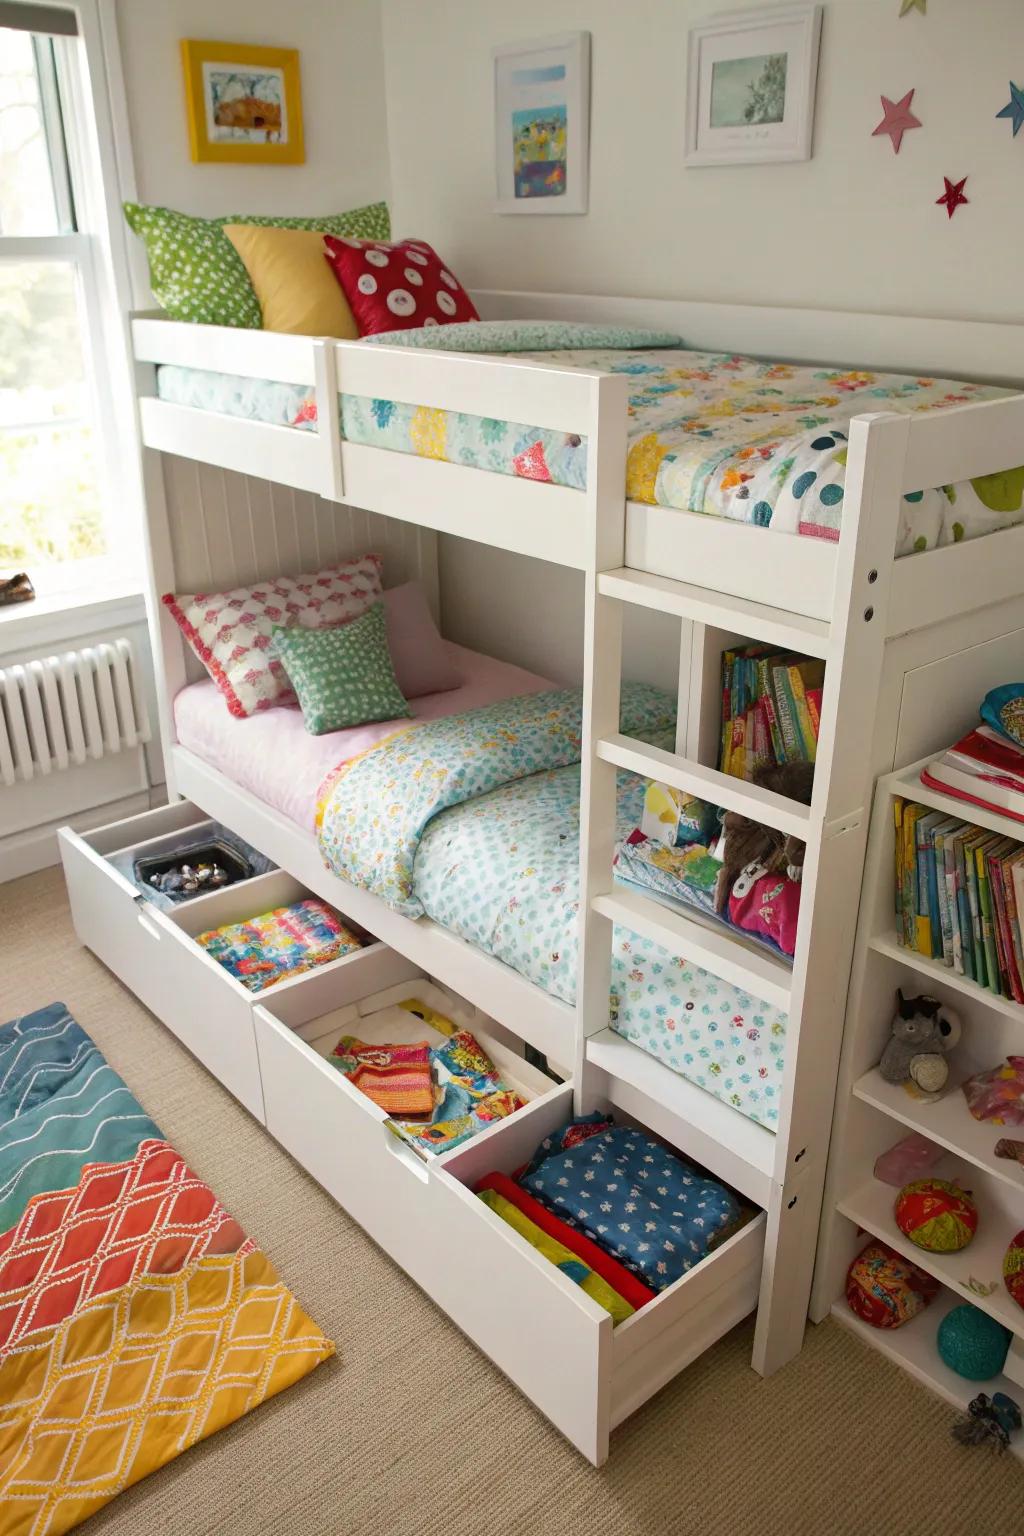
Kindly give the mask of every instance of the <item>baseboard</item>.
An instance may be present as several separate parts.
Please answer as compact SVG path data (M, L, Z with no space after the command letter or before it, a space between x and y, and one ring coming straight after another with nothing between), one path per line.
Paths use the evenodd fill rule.
M59 826L70 825L78 832L141 813L167 802L166 786L160 785L116 800L0 839L0 884L60 863L60 858L56 834Z

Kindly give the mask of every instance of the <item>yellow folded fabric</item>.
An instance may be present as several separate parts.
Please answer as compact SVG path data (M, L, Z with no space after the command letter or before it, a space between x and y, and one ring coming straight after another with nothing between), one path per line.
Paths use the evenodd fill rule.
M511 1203L494 1190L485 1189L478 1192L478 1198L522 1236L550 1262L569 1274L592 1299L611 1314L614 1322L618 1323L633 1315L635 1308L565 1246L545 1233Z
M263 329L289 333L358 340L358 328L342 289L323 254L323 234L317 231L228 223L223 231L235 248L246 269L261 309Z

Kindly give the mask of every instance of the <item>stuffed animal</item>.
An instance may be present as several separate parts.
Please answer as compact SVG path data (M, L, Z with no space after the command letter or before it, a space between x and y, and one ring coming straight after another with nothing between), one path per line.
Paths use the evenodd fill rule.
M801 880L806 845L797 839L765 826L739 813L729 811L721 817L722 835L717 849L722 866L715 888L715 907L720 912L725 909L735 881L748 868L767 874L785 872L792 881ZM813 763L795 762L781 765L766 766L755 773L753 783L804 804L810 804L814 769Z
M885 1081L898 1084L911 1081L925 1093L939 1093L945 1086L950 1072L946 1056L960 1041L962 1028L959 1016L936 998L923 995L906 998L900 989L897 993L898 1007L891 1026L892 1034L879 1061L879 1071Z

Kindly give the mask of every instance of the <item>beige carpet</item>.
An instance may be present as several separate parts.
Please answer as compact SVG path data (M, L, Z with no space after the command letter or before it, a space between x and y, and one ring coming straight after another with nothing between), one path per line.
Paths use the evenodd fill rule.
M600 1472L587 1465L314 1183L74 938L58 870L0 886L1 1019L61 999L94 1037L164 1131L273 1259L283 1277L338 1346L339 1356L294 1388L128 1492L87 1523L89 1536L203 1536L218 1531L240 1536L595 1536L804 1536L931 1536L1020 1530L1024 1476L1016 1459L956 1450L948 1439L953 1412L831 1322L811 1331L799 1360L766 1383L749 1370L750 1323L723 1340L613 1435L611 1460Z

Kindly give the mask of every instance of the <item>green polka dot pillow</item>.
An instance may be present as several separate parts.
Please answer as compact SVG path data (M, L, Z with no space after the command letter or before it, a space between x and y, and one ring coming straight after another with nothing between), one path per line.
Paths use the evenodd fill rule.
M360 618L333 628L310 629L276 627L270 654L284 667L301 707L307 731L315 736L372 722L411 717L412 712L397 683L388 645L384 604L379 600Z
M173 210L128 202L123 205L127 222L144 243L149 264L151 288L156 302L172 319L245 328L261 328L261 309L243 262L222 229L226 223L323 231L327 234L387 242L390 237L390 220L386 203L376 203L344 213L317 218L228 215L212 219L192 217Z

